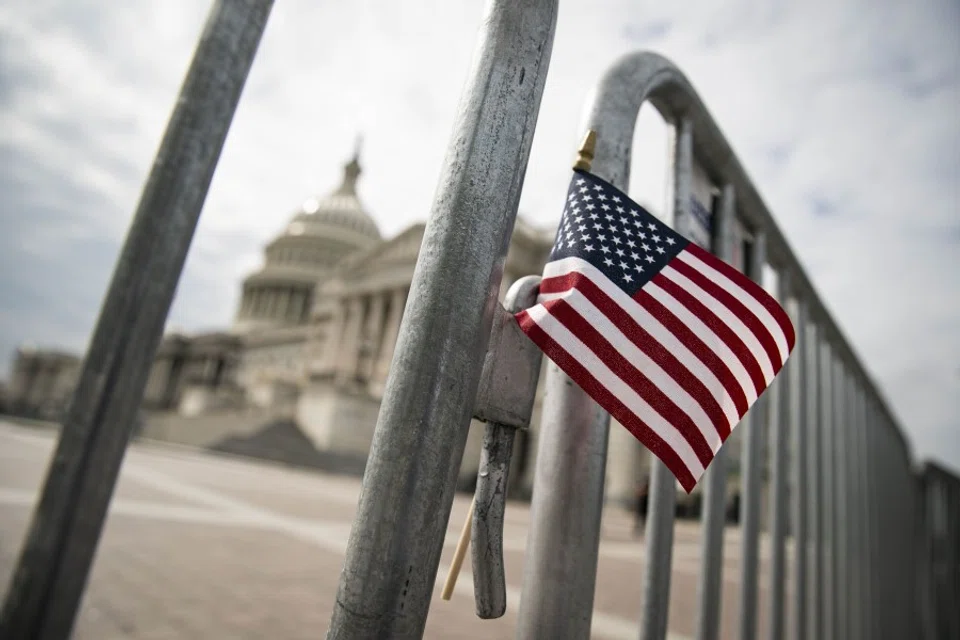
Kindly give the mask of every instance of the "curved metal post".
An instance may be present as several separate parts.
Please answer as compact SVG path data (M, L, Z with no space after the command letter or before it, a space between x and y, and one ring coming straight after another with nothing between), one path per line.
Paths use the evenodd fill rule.
M650 512L647 519L646 548L647 561L644 578L644 598L640 621L640 640L662 640L666 637L668 620L677 481L667 467L659 460L652 460L650 495ZM688 118L682 117L675 123L673 199L674 228L682 228L682 217L691 215L690 208L693 155L693 122Z
M698 611L696 634L697 640L714 640L718 639L722 597L723 541L726 518L727 485L728 481L728 449L721 446L704 474L703 505L702 517L701 568L698 586ZM735 220L735 195L732 185L725 185L721 192L717 218L718 231L715 237L714 254L728 262L732 259L733 243L733 228Z
M552 638L559 640L589 638L592 615L602 511L609 415L551 361L546 371L545 392L531 508L531 516L516 637L525 640Z
M741 551L742 572L740 584L740 639L753 640L756 636L760 521L764 442L767 426L767 411L771 401L770 393L774 389L768 389L753 405L747 415L748 422L743 438L742 522ZM763 267L766 262L766 242L764 233L758 231L755 235L746 270L751 279L762 285Z
M793 524L794 552L794 588L793 593L794 639L807 640L808 603L807 599L809 544L809 508L810 496L808 460L811 431L814 425L814 415L810 410L810 397L816 392L810 383L811 369L810 363L811 341L808 320L808 309L804 300L797 298L796 333L798 341L793 358L797 359L792 371L793 384L792 413L797 416L792 430L794 492L791 497Z
M821 407L824 402L825 387L823 368L824 356L823 345L824 338L822 325L818 323L810 327L811 335L809 371L810 372L808 404L812 427L808 449L809 459L809 477L811 481L811 494L809 502L811 544L809 548L809 563L810 575L808 580L809 610L808 635L812 638L820 638L823 614L822 599L823 578L822 563L824 532L822 507L824 491L823 475L824 471L824 458L822 454L824 434L824 419Z
M838 357L833 364L833 415L834 425L832 437L832 452L834 463L833 537L831 546L832 566L832 588L834 613L833 626L833 637L838 639L849 638L847 625L849 588L847 582L847 557L845 551L847 523L846 480L847 469L846 460L845 433L848 428L845 411L846 399L846 372L842 361Z
M272 0L219 0L213 4L119 256L101 310L29 531L0 616L0 638L61 639L70 635L100 537L127 444L133 429L153 360L215 168L273 4Z
M823 394L821 401L821 429L820 453L822 460L822 487L820 509L821 513L822 535L819 556L821 571L818 593L821 619L817 637L826 640L840 640L833 638L833 616L835 612L833 584L833 545L835 534L834 504L835 474L833 446L835 423L833 411L833 401L835 376L833 377L835 356L831 343L825 341L821 346L822 359L821 363Z
M470 79L466 86L416 266L366 468L355 522L351 532L327 638L349 640L356 638L415 638L423 635L464 448L497 301L505 256L514 222L552 48L557 12L557 0L492 1L487 7Z
M798 428L798 408L795 370L797 366L793 355L784 365L771 391L770 411L772 426L771 459L772 483L770 514L771 560L769 610L767 637L771 640L777 640L785 636L786 543L788 520L791 498L788 494L788 443L791 436ZM778 279L778 299L786 307L790 291L787 274L781 273ZM798 332L802 329L795 311L792 319Z

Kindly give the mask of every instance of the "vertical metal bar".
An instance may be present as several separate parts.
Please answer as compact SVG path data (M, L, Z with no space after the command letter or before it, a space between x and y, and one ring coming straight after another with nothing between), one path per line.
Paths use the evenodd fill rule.
M531 521L524 567L523 596L520 601L516 637L521 640L531 640L548 637L563 640L585 639L590 637L604 491L604 481L609 429L609 415L551 361L546 374L545 389L547 401L543 406L531 509Z
M485 353L490 334L506 252L514 222L551 53L557 13L557 0L492 1L487 7L470 78L464 92L415 269L363 481L356 518L351 531L328 635L332 639L421 637L424 630Z
M846 374L843 362L838 355L833 364L833 413L834 425L832 435L833 444L832 449L834 465L833 536L831 542L832 582L831 591L833 595L833 637L839 639L849 638L846 622L847 610L845 604L848 591L846 580L845 546L847 519L845 494L846 490L846 474L844 437L848 426L845 419L846 385Z
M664 640L667 632L677 483L669 469L659 460L652 460L650 500L646 534L646 563L644 581L644 602L640 622L640 640ZM684 228L679 219L691 215L690 208L693 156L693 124L689 118L679 118L675 125L673 199L674 228Z
M725 525L728 472L728 451L726 447L720 447L704 474L701 553L701 569L698 586L698 597L699 605L696 632L696 640L714 640L718 639L722 595L723 539ZM722 190L716 219L717 231L714 241L714 252L720 259L730 262L733 254L735 211L735 193L732 185L725 185Z
M771 517L770 531L771 542L770 598L767 637L773 640L781 640L785 634L784 616L786 577L786 544L788 517L791 501L788 492L788 444L792 433L798 430L797 387L795 380L796 358L794 352L784 365L772 389L773 395L770 399L772 468ZM778 278L778 298L788 310L795 307L787 303L790 295L789 275L782 271ZM792 315L795 326L798 320L798 314L795 309Z
M850 376L848 392L850 400L849 405L848 443L849 447L847 456L849 473L851 483L849 516L851 523L851 530L847 549L851 560L851 576L852 586L850 598L851 614L851 637L857 640L864 640L863 613L865 606L865 586L863 578L864 569L862 556L865 540L864 529L865 515L862 488L862 449L860 445L860 399L861 395L859 381L855 375Z
M793 508L794 570L793 615L795 640L807 640L807 600L809 525L808 508L810 492L808 474L808 451L810 443L810 435L815 425L815 413L810 411L811 396L816 392L810 383L811 369L811 342L806 304L798 297L797 302L796 331L797 341L793 358L797 359L792 376L795 380L793 384L792 413L797 416L792 433L793 439L793 487L792 504Z
M749 423L743 435L743 479L742 483L741 554L742 571L740 585L740 640L755 640L757 633L758 567L759 561L759 538L761 519L764 443L767 426L767 412L772 400L768 392L761 395L748 412ZM754 236L747 268L747 275L758 284L762 284L764 266L766 262L766 235L761 231L757 231Z
M822 486L820 507L821 515L821 533L819 553L820 577L818 592L820 623L817 637L823 640L833 640L831 633L833 610L832 602L833 594L830 589L832 585L832 566L830 550L834 533L833 526L833 496L834 484L832 444L833 437L832 400L833 395L832 354L830 344L825 341L821 346L822 359L821 363L823 395L821 399L820 452L822 463Z
M867 453L867 461L869 466L868 481L870 513L869 527L870 531L869 550L870 581L871 589L871 623L869 629L869 638L882 638L883 598L883 589L885 574L881 556L881 543L882 513L880 498L880 483L881 473L878 454L876 412L869 391L865 398Z
M60 639L70 636L147 379L183 266L222 147L271 9L273 0L215 1L209 15L113 273L80 376L0 618L0 638Z
M808 638L819 639L822 616L822 566L820 560L823 543L823 521L821 508L823 497L823 458L822 454L823 426L823 417L820 408L823 402L824 393L823 374L823 327L811 325L812 338L810 348L809 414L812 426L808 446L811 492L809 504L811 543L809 550L809 565L810 573L808 584L810 615L808 626Z
M890 553L890 537L892 505L891 483L888 476L889 466L884 428L878 410L874 407L874 428L876 441L878 497L877 495L879 521L878 534L878 560L880 568L880 616L878 629L880 638L892 637L890 633L893 621L891 614L895 605L891 596L893 557Z

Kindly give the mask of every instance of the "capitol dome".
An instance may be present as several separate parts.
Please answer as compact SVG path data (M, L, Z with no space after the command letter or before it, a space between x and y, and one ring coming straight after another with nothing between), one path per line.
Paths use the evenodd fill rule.
M306 236L341 239L347 242L361 238L378 241L382 239L379 229L374 221L365 210L356 192L356 184L361 171L357 155L344 168L342 184L333 192L321 199L311 198L305 201L298 212L286 227L284 234L292 236Z
M361 171L358 152L344 167L341 185L325 197L307 199L280 234L266 246L264 267L244 279L242 297L236 318L235 329L240 330L300 324L306 323L317 283L329 274L336 265L349 255L372 247L381 242L382 237L376 223L364 208L357 193L357 184Z

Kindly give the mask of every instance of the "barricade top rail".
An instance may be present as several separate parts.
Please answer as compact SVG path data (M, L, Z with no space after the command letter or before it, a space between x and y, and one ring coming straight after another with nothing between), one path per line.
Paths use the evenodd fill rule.
M903 445L907 463L912 464L911 448L890 405L830 313L736 154L698 94L683 72L670 60L654 52L642 51L624 55L607 72L596 85L590 117L591 127L598 132L596 157L617 159L604 164L606 178L617 184L627 185L630 169L630 152L639 108L648 100L671 124L681 117L689 118L693 126L694 157L700 161L711 180L718 186L731 185L735 192L737 217L745 223L751 232L762 230L766 233L767 261L778 272L788 271L793 294L806 303L809 317L825 331L825 338L853 370Z

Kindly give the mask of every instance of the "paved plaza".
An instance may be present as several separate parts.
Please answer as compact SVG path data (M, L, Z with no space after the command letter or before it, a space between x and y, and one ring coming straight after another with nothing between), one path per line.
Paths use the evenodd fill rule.
M266 463L159 444L134 443L128 451L75 631L76 640L270 639L286 640L323 638L328 624L360 486L359 479L295 470ZM471 498L460 494L454 504L425 637L432 639L512 639L522 582L523 555L530 516L528 504L509 502L505 538L508 597L508 614L497 621L480 621L474 614L469 558L450 602L440 600L440 592ZM643 596L644 547L632 534L630 514L611 507L605 512L591 637L635 640ZM55 439L55 431L0 423L0 589L6 590ZM679 522L676 529L669 620L671 640L682 640L694 636L700 551L697 523ZM723 587L723 638L734 638L738 618L739 531L727 529ZM764 625L768 547L763 546L760 625Z

